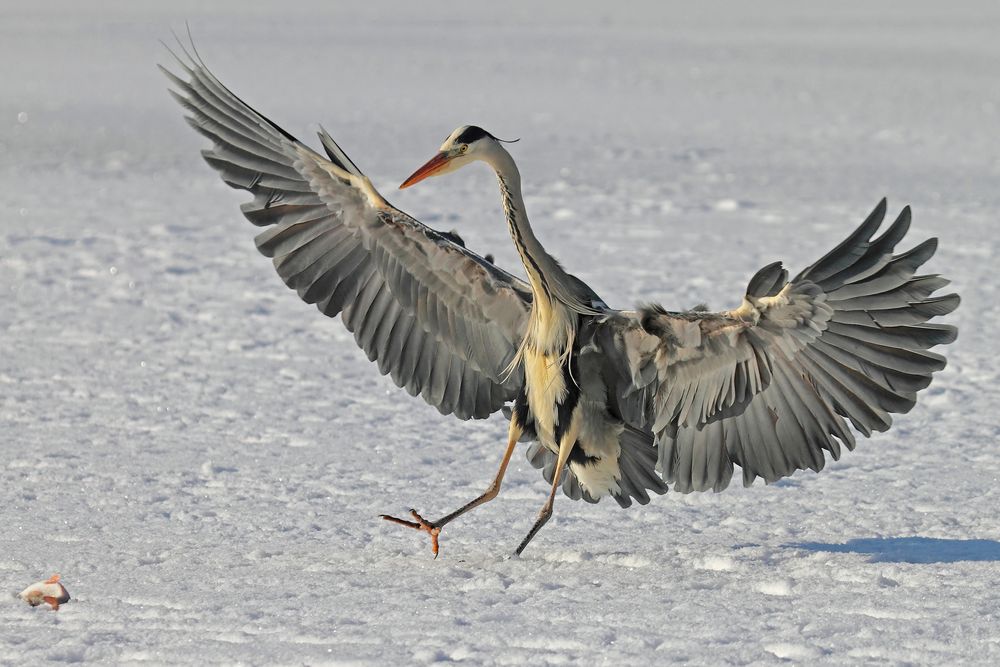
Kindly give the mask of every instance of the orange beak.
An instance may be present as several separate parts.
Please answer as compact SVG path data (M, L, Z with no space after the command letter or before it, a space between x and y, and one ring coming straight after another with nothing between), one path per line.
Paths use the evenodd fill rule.
M404 181L399 187L399 189L405 189L431 176L440 171L447 165L451 158L445 153L439 152Z

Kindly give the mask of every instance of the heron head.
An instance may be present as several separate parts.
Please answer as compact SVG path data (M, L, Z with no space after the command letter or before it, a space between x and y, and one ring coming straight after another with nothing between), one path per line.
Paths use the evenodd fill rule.
M399 187L403 189L411 186L429 177L449 173L478 160L484 160L501 141L485 130L477 126L463 125L455 130L445 141L440 148L438 153L406 179Z

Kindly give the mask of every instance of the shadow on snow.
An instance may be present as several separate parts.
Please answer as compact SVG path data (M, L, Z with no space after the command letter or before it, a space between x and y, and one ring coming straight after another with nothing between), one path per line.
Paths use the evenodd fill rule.
M981 561L1000 562L1000 542L994 540L978 539L944 539L921 537L891 537L889 538L856 538L841 544L834 544L813 542L793 543L784 546L816 552L854 553L871 555L870 562L923 563L950 563L966 561Z

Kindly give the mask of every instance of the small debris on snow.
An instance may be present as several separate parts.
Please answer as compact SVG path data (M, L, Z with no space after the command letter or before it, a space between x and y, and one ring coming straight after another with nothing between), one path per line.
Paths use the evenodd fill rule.
M70 601L70 596L67 590L60 582L60 574L54 574L47 580L34 583L19 594L19 597L33 607L39 605L43 602L48 603L53 610L58 610L60 605Z

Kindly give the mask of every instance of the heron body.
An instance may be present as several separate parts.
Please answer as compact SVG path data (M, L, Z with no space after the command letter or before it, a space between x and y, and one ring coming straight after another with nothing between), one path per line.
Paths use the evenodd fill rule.
M779 261L764 267L751 278L738 308L714 313L699 309L674 313L652 303L629 311L612 308L581 280L564 270L533 233L522 198L520 173L503 142L477 126L461 126L402 187L482 161L496 172L505 219L528 280L521 280L465 247L458 233L435 231L389 204L325 130L319 133L326 157L312 150L234 95L196 58L179 59L185 77L166 72L191 125L213 143L203 155L228 184L255 195L242 207L244 215L263 230L255 240L285 283L327 316L339 316L368 356L399 385L447 414L480 419L502 410L510 419L507 445L496 475L484 493L448 515L430 522L411 509L412 519L383 518L430 533L435 555L443 526L496 497L517 442L528 439L527 457L551 484L548 497L532 528L516 550L519 554L550 516L558 487L570 498L595 502L611 496L623 507L650 502L650 492L724 490L739 466L745 485L760 477L769 483L803 469L817 470L855 444L854 431L867 436L890 427L892 413L906 413L946 360L928 348L955 340L956 328L929 320L951 312L960 304L957 294L933 295L949 281L915 272L936 252L935 238L897 254L894 250L910 228L909 207L878 235L887 210L884 199L851 235L792 279Z
M519 350L519 358L524 374L524 389L515 399L512 416L512 432L527 430L550 452L558 456L561 447L567 447L568 463L583 487L594 499L608 494L617 475L618 430L611 425L602 400L596 401L594 396L585 396L580 369L579 327L583 318L600 315L606 307L594 293L577 294L566 287L572 280L551 255L546 252L531 230L521 195L520 175L512 158L498 142L488 142L492 135L487 135L483 158L496 172L504 210L511 237L522 261L531 286L533 298L526 331ZM458 128L456 137L470 134L468 128ZM564 288L560 294L553 286L556 280Z

